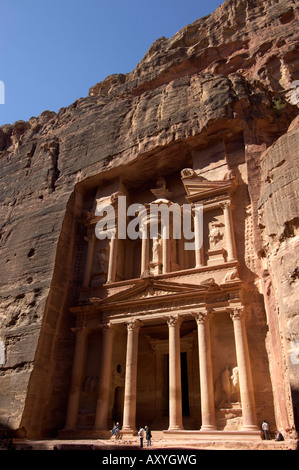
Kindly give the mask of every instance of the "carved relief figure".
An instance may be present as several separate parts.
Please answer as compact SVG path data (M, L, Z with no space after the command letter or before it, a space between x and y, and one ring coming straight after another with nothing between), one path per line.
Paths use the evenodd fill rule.
M107 247L97 250L94 272L93 277L91 284L92 287L95 287L101 285L106 281L108 270L108 247Z
M239 392L239 376L238 367L234 367L232 370L231 380L232 382L232 400L238 402L240 401Z
M230 403L231 395L231 375L227 365L226 366L226 367L222 373L221 376L221 381L223 390L225 394L226 400L224 400L228 403Z
M108 270L108 247L97 250L96 267L96 272L98 273L102 273L107 274Z
M159 264L161 261L161 240L158 238L154 238L153 241L152 260L153 263L155 263Z
M215 400L218 407L225 406L223 407L229 406L229 408L232 403L239 402L239 380L238 367L229 367L226 365L225 369L221 372L218 379L216 383L215 392Z
M157 238L153 238L152 251L152 258L150 264L150 272L153 274L157 274L161 271L162 257L162 252L161 239Z
M216 248L217 244L223 239L224 234L222 230L219 228L224 226L224 224L220 222L213 222L212 225L212 229L211 229L209 234L210 248Z

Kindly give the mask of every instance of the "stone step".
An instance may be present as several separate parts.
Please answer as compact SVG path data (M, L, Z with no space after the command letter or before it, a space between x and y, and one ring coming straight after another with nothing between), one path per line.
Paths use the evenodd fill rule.
M173 448L201 450L297 450L297 440L290 440L279 442L273 440L267 441L261 440L249 441L234 441L230 440L216 441L202 441L197 439L187 440L166 440L161 437L161 432L154 430L151 449L169 449ZM86 439L82 440L78 439L62 440L57 439L49 440L39 440L17 439L13 439L13 445L16 450L54 450L55 448L58 450L107 450L111 451L120 450L135 450L139 449L139 439L137 435L127 439L114 441L109 439ZM6 448L3 445L1 449Z

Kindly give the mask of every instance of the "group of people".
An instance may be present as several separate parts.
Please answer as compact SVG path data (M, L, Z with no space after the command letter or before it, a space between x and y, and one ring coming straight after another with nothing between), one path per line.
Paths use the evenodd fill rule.
M148 426L143 427L140 427L138 434L140 441L140 448L144 447L143 446L143 442L145 436L146 439L146 445L147 447L151 446L151 442L152 436L151 432ZM270 426L269 424L265 419L262 424L262 430L264 434L264 438L267 440L271 440L270 433ZM111 436L115 435L115 439L120 437L119 430L120 432L120 426L118 421L113 427L111 431ZM276 431L275 436L275 440L278 441L283 440L283 438L282 434L278 431Z
M271 439L270 434L270 426L269 424L265 419L262 424L262 432L263 430L265 440L269 440ZM277 430L276 429L275 436L275 441L280 441L284 440L284 439L281 433Z
M143 446L143 442L145 436L146 439L146 446L149 447L151 446L151 442L152 436L151 432L148 426L143 427L145 428L142 427L139 429L138 434L140 441L140 448L144 447ZM121 433L119 433L120 429L120 425L119 422L116 422L111 431L111 436L115 436L116 439L121 438Z
M146 426L143 428L141 427L138 432L138 434L140 441L140 448L144 447L143 446L143 442L144 436L145 434L147 444L146 445L147 447L151 446L151 441L152 435L150 430L148 426Z

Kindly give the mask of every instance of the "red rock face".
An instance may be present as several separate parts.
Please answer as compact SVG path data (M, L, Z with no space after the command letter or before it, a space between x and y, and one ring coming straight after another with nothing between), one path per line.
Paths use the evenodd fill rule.
M274 413L273 423L286 433L295 429L296 413L299 409L298 384L298 288L298 109L294 83L298 78L298 7L291 1L228 0L212 14L182 29L172 39L160 38L154 43L134 71L126 75L112 75L90 89L88 96L55 113L47 111L27 122L20 121L0 128L1 251L0 256L2 266L0 307L1 311L1 386L0 425L15 430L24 427L28 436L48 436L63 428L72 365L74 340L69 333L72 322L68 308L74 304L82 277L82 262L78 262L78 252L83 249L78 240L85 235L79 221L85 210L89 210L100 182L119 177L131 188L137 180L139 187L160 175L178 171L193 165L206 175L220 176L222 161L237 173L239 184L235 199L235 227L240 276L247 286L242 293L251 313L251 335L253 339L256 314L268 327L264 368L271 372L267 387L272 389ZM260 397L263 387L258 362L255 357L253 375Z

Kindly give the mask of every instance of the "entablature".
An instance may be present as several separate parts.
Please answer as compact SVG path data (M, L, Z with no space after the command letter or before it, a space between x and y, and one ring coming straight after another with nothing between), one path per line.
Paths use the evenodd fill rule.
M139 280L135 285L125 290L112 295L105 299L90 298L90 305L72 307L71 312L76 316L76 327L84 325L91 328L98 327L108 322L112 322L117 324L126 322L131 318L137 318L143 321L150 322L159 320L162 316L175 314L184 317L191 316L190 312L204 309L209 312L213 312L224 311L232 305L241 304L241 291L242 283L239 279L225 284L219 285L211 278L199 285L183 284L173 282L161 281L154 279Z

